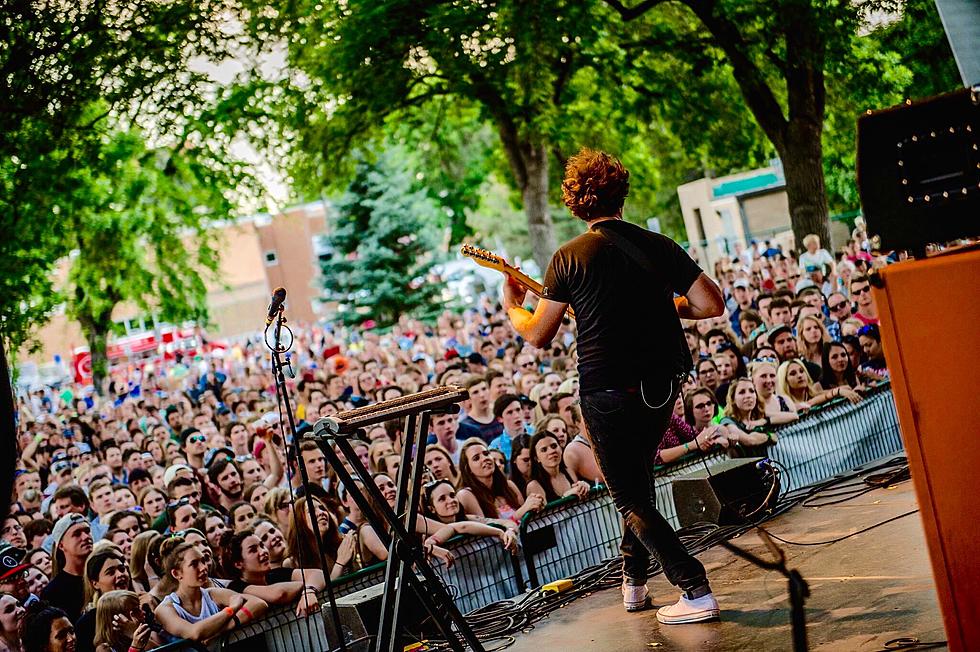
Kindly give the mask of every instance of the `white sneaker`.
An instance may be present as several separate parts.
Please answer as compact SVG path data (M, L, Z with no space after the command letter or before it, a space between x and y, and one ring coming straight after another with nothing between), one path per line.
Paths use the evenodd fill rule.
M711 593L704 596L691 600L682 595L677 603L660 608L657 613L657 618L660 623L670 625L703 622L718 619L720 615L719 605Z
M650 603L648 587L644 585L635 586L630 584L624 579L621 587L621 591L623 595L623 603L627 612L634 612L642 610L648 607Z

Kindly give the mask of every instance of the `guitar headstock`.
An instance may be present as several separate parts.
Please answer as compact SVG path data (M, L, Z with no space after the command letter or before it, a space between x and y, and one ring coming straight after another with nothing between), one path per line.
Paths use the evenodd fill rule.
M505 271L509 266L505 260L501 257L488 250L469 244L463 244L460 250L461 254L472 259L482 266L500 271Z

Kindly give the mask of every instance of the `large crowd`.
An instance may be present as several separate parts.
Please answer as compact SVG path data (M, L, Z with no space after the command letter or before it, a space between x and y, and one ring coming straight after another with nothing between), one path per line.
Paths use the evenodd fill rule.
M315 445L302 437L319 418L439 385L459 384L470 392L459 415L434 415L425 448L426 480L415 530L429 555L451 564L454 558L445 543L456 535L491 537L513 552L520 519L562 497L582 498L601 480L579 412L574 322L567 320L550 346L538 350L517 339L499 305L485 296L478 307L463 314L444 313L431 325L405 318L388 331L319 324L296 329L288 383L299 439L289 431L277 400L268 352L259 335L234 345L222 355L116 368L102 396L78 386L36 389L18 397L18 453L13 493L0 544L0 647L12 652L139 651L181 638L204 642L260 617L271 605L292 605L298 617L316 612L325 583L385 559L388 551ZM844 249L832 255L811 235L798 255L756 241L716 264L713 271L729 306L722 317L684 325L695 366L682 391L653 464L669 464L687 456L724 449L733 455L750 454L776 441L776 426L794 421L819 405L838 399L857 403L870 386L887 378L868 273L889 260L872 254L860 226ZM393 504L405 433L397 420L369 429L353 448L385 498ZM301 482L297 455L305 465L310 483ZM314 528L322 535L322 558L313 536Z

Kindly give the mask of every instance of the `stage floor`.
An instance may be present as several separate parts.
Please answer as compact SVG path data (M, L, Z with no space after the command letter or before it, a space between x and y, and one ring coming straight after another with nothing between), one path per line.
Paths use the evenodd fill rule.
M926 643L945 639L919 515L914 514L832 545L806 547L778 544L786 551L788 567L799 570L810 586L811 594L806 606L810 650L835 651L882 651L887 640L911 635ZM530 631L518 636L512 652L601 652L669 650L697 651L750 650L757 652L792 650L787 583L780 575L761 570L718 546L700 555L722 609L721 623L664 627L657 622L654 609L628 615L622 608L620 592L614 589L597 592L552 613ZM766 525L771 533L796 542L821 541L837 538L917 508L911 481L887 489L879 489L843 504L825 507L797 507ZM661 575L648 582L656 606L676 600L677 594ZM733 541L758 556L768 557L767 548L754 532Z

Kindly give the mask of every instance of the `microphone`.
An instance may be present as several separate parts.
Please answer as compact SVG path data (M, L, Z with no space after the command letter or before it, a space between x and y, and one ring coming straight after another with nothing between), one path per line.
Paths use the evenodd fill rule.
M267 317L266 326L270 325L275 319L283 304L286 298L286 290L282 287L277 287L273 293Z

